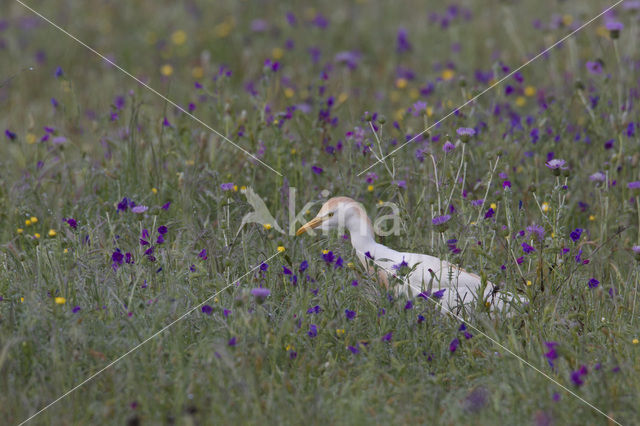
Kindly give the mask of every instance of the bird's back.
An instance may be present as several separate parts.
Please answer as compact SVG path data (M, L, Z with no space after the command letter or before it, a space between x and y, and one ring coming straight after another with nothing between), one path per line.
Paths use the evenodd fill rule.
M397 267L405 261L409 272L406 276L400 277L404 284L399 285L398 292L415 296L424 291L430 290L432 294L438 291L443 290L440 302L447 310L452 310L458 306L467 305L478 298L482 280L480 276L466 271L448 262L433 256L423 254L399 252L378 244L374 252L370 254L374 257L376 265L390 274L401 275L402 270ZM487 300L493 293L493 285L487 281L483 294L483 300Z

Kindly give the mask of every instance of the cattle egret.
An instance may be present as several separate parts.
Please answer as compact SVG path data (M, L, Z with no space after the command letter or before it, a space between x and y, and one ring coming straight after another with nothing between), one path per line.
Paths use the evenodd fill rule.
M327 231L334 229L347 229L357 256L366 269L373 273L377 268L378 275L383 284L388 287L388 276L394 276L400 279L402 283L396 287L398 292L414 296L426 291L439 292L437 296L442 295L439 301L448 312L460 307L466 306L478 297L482 282L481 276L467 272L455 265L430 255L397 251L376 242L371 221L361 204L348 197L336 197L328 200L322 207L316 217L298 229L296 235L298 236L312 229ZM503 303L496 287L486 280L482 303L501 308ZM507 299L513 299L514 295L508 295ZM400 274L404 269L405 275Z

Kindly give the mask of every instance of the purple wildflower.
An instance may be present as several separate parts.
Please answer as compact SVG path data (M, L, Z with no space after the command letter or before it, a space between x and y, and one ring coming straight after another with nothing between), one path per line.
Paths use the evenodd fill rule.
M329 264L333 262L335 258L335 257L332 251L329 251L325 253L324 252L322 256L325 262Z
M317 326L314 324L310 324L308 333L307 333L309 337L314 338L317 336Z
M591 278L588 282L588 287L592 289L597 288L600 282L596 279L595 278Z
M206 249L202 249L198 255L201 259L206 260L208 259L207 252L207 250Z
M570 238L575 242L577 242L580 238L582 234L583 230L584 229L578 228L577 228L570 233Z
M446 141L442 148L445 153L448 153L454 150L456 146L449 141Z
M345 309L345 315L347 320L353 320L356 316L356 312L348 309Z
M531 246L525 242L522 243L522 248L525 254L529 254L535 251L535 248Z
M212 315L213 311L213 307L209 305L203 305L201 309L202 312L207 315Z
M586 63L586 67L590 74L598 75L601 74L603 70L602 67L602 63L599 61L587 61Z
M392 339L392 332L390 332L381 337L381 341L385 341L390 342Z
M408 34L407 30L403 28L399 28L397 33L396 44L396 50L398 53L409 52L412 48L411 44L408 39Z
M75 230L76 228L77 230L77 222L75 219L71 218L66 218L62 220L67 223L69 226L70 227Z
M140 205L132 207L131 211L134 213L139 214L146 212L148 209L148 207L143 205Z
M260 287L261 288L255 288L251 290L251 293L259 303L261 303L270 295L270 291L269 289Z
M441 226L445 224L451 219L451 215L447 214L443 215L434 217L432 220L432 224L435 226Z
M17 137L16 133L15 133L8 129L5 130L5 135L8 139L12 141L16 139Z
M450 352L453 353L456 351L460 343L458 338L454 338L450 343L449 348Z
M228 191L233 190L234 184L235 183L231 182L229 183L224 183L220 185L220 188L224 191Z

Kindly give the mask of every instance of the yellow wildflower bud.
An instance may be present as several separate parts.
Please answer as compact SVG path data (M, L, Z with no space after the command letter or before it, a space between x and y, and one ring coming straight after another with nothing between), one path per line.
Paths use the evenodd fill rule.
M61 305L66 303L66 299L63 297L55 297L54 301L56 302L54 303Z
M54 229L50 229L48 232L48 236L50 237L54 237L58 234L57 233Z
M166 77L168 77L172 75L174 70L173 69L172 65L168 64L166 64L162 66L160 70L162 75Z
M285 251L285 247L283 246L278 246L277 249L278 253L279 251L280 253Z

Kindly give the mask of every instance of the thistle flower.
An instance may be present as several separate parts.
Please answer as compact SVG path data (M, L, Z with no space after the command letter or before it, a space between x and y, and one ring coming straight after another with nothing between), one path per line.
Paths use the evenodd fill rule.
M565 160L559 159L551 159L545 163L546 166L553 171L554 175L559 176L561 171L566 170L569 168L565 166L566 162Z
M446 215L437 216L432 219L432 223L436 228L439 232L444 232L448 227L448 222L451 218L451 215L448 214L444 214Z
M624 25L620 22L614 21L610 21L605 24L606 28L609 32L611 38L614 39L618 39L620 34L620 33L624 27Z
M251 290L251 293L255 298L258 303L263 303L266 298L270 295L270 291L269 289L260 287L261 288L255 288Z
M456 130L456 132L460 137L461 141L464 143L468 142L472 136L476 135L476 131L472 128L468 128L462 127Z

